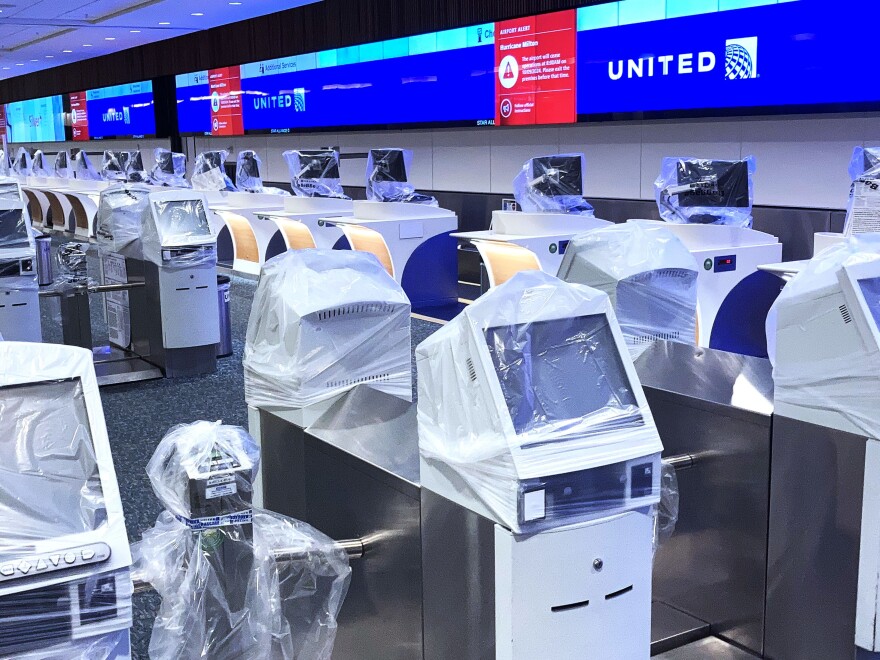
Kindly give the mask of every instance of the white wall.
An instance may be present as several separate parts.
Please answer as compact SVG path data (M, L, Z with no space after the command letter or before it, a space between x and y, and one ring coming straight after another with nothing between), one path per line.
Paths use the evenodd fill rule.
M239 138L194 138L185 140L191 159L198 151L223 148L256 150L264 163L264 180L277 182L289 180L281 154L286 149L339 145L343 152L362 152L371 147L405 146L415 151L412 181L423 190L511 193L513 178L527 158L556 152L583 151L587 156L586 195L601 198L653 199L653 184L663 156L695 156L730 160L751 154L757 158L756 205L845 209L850 184L847 169L854 145L880 145L880 114L841 115L636 122L615 122L539 128L480 128L385 132L329 133L259 136ZM342 174L345 185L364 186L364 160L343 161Z

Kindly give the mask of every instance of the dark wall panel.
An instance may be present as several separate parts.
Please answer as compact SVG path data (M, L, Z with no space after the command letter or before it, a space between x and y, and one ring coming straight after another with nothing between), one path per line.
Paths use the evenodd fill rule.
M183 36L27 75L0 81L0 103L105 86L224 66L400 37L520 16L602 3L609 0L324 0L315 4Z

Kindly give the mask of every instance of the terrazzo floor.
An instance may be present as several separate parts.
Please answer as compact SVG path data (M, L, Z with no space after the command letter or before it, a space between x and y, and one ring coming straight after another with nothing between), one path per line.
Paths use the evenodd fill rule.
M256 284L253 280L233 276L231 291L231 314L234 354L218 361L218 371L212 375L188 378L163 379L101 388L101 394L130 541L137 542L144 531L152 526L162 509L152 490L144 469L158 443L171 426L200 420L221 420L225 423L247 427L247 410L245 402L242 360L247 324ZM159 603L158 597L151 592L135 596L132 647L134 659L147 659L150 634ZM43 299L44 341L60 341L60 315L57 299ZM93 334L96 345L106 340L107 332L103 317L103 306L99 296L92 296L91 307ZM412 318L412 348L442 326L427 321ZM89 260L89 275L98 276L93 245Z

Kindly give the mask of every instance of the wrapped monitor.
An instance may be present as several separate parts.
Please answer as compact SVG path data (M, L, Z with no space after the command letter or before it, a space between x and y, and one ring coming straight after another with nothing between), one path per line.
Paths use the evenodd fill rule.
M168 187L185 188L193 187L186 179L187 160L185 154L172 152L163 148L156 148L154 152L155 165L151 170L149 178L151 183Z
M143 224L149 213L149 188L143 185L117 184L109 187L101 192L95 224L97 241L101 251L120 254L128 258L143 259L143 247L142 242Z
M50 176L45 160L44 153L38 149L33 154L30 174L36 177L40 177L42 178Z
M142 238L144 258L167 270L180 270L196 266L216 266L215 237L208 218L209 209L207 201L201 192L185 191L157 191L150 194L148 205L142 216Z
M880 232L880 147L855 147L849 168L852 181L843 234L848 235Z
M33 258L35 254L35 242L33 232L24 203L19 200L11 199L0 199L0 259L8 259Z
M238 155L236 171L236 185L239 190L248 192L259 193L264 192L261 170L261 160L255 151L250 150L240 151Z
M854 148L853 154L849 168L849 173L852 180L855 181L864 175L869 175L875 179L880 178L880 147L864 147L858 146Z
M742 160L731 161L668 157L663 159L660 173L654 185L660 216L667 222L682 224L721 224L748 228L752 226L753 177L756 167L754 157L748 156Z
M690 252L675 235L660 223L629 222L597 229L575 236L568 245L559 272L560 279L596 288L608 294L633 360L656 340L669 340L693 344L696 340L696 318L698 265Z
M251 311L244 354L245 396L251 406L302 407L332 398L362 383L407 400L411 399L410 303L404 292L374 256L365 252L326 250L297 250L284 253L264 264Z
M542 212L587 215L593 215L593 208L583 197L586 163L584 154L561 154L530 159L524 165L521 171L514 180L514 193L521 210L528 213Z
M194 189L202 191L235 191L236 187L227 175L225 166L228 156L228 152L224 150L202 152L197 155L191 180Z
M565 283L540 271L523 271L484 295L417 347L419 444L422 458L421 485L467 506L517 533L530 533L656 504L660 493L660 439L607 294L588 287Z
M99 654L89 655L89 649L127 647L128 629L131 624L132 582L128 571L131 562L126 529L90 350L44 343L36 351L31 343L2 342L0 350L0 437L6 438L0 445L0 604L0 657L69 658L106 657Z
M414 186L409 181L413 154L411 150L392 148L384 149L371 149L368 155L366 193L368 200L383 202L399 202L438 206L437 200L433 197L417 193Z
M138 183L144 183L148 179L144 167L140 150L124 151L105 150L104 154L101 173L104 180Z
M101 180L101 176L94 168L88 155L84 150L79 149L73 157L74 171L75 178L79 180Z
M14 162L13 161L12 169L15 174L21 176L28 176L32 169L32 158L30 152L23 147L20 147Z
M11 171L10 166L9 157L4 149L0 149L0 176L9 176Z
M767 335L773 369L775 413L792 418L800 419L874 438L880 438L877 410L880 403L876 384L880 368L880 249L880 238L875 234L864 234L828 248L815 257L787 283L771 309L767 319Z
M347 590L350 573L346 555L336 543L304 523L273 513L251 508L252 489L259 462L259 448L243 429L216 423L200 422L172 429L160 443L147 468L154 490L166 508L153 528L145 532L135 551L138 570L163 598L150 641L150 658L211 658L215 660L307 659L330 660L336 632L336 619Z
M56 154L53 165L54 176L58 178L70 178L72 174L72 170L70 160L70 153L66 150L59 150Z
M308 197L349 199L343 190L339 168L339 152L334 149L324 149L322 150L296 150L286 151L282 154L288 166L293 194L299 197Z

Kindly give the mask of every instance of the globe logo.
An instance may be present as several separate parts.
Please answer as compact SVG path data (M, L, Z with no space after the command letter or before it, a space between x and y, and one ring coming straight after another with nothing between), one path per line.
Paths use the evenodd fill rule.
M725 75L728 80L748 79L754 77L753 68L753 61L751 55L747 49L740 44L730 43L726 45L725 56Z

